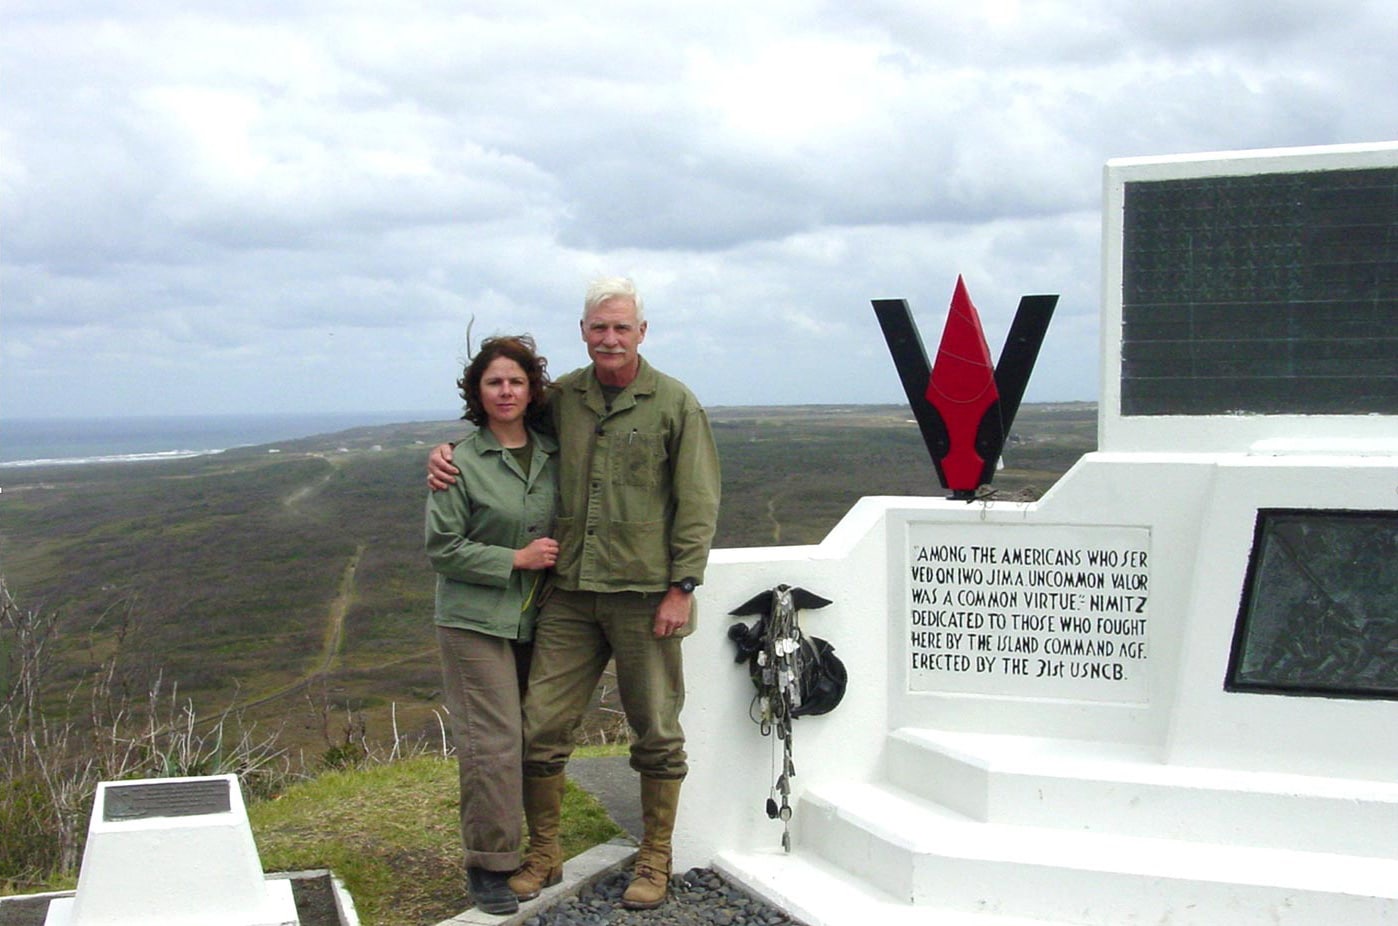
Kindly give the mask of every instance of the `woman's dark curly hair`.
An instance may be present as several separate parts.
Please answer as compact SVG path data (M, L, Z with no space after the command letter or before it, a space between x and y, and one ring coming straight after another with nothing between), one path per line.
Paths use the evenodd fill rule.
M478 352L469 360L457 385L465 404L465 413L463 418L479 426L484 426L488 418L480 398L480 384L486 369L496 358L505 357L518 363L528 377L530 396L526 417L531 420L541 415L547 401L546 393L551 384L547 371L547 359L538 353L534 340L528 335L491 337L483 341Z

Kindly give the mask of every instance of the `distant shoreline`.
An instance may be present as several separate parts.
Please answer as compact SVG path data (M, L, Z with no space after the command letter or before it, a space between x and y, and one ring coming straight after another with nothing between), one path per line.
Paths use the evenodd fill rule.
M460 420L457 413L399 411L401 412L183 416L136 416L121 418L62 418L0 419L0 471L49 467L162 462L226 453L231 450L279 442L290 442L366 427L388 427L427 422L447 423ZM834 403L782 405L710 406L707 411L717 424L761 416L820 418L865 414L906 418L912 414L905 403ZM1044 409L1095 406L1093 401L1027 403Z
M413 421L450 421L458 415L441 412L392 411L356 413L277 413L264 415L138 416L119 418L28 418L0 419L0 469L115 463L159 462L221 453L238 448L299 439L361 427L388 426Z
M144 453L120 454L67 458L43 458L0 461L0 469L15 469L66 466L77 466L93 464L110 464L170 461L224 453L228 448L206 450L175 450Z

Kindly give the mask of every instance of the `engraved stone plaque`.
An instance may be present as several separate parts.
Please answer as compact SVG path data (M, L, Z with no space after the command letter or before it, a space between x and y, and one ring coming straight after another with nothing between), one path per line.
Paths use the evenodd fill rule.
M1150 575L1149 531L1141 528L1063 525L936 526L909 524L906 657L910 690L1140 704L1147 702Z
M192 779L161 782L110 786L107 790L103 813L105 821L116 821L228 813L231 808L229 782L222 779Z

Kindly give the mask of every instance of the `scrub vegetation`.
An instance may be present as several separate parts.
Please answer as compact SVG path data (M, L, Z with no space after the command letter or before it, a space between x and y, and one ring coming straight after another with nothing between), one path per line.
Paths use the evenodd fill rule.
M431 444L460 436L466 424L449 422L373 427L173 462L9 469L0 478L0 571L6 590L6 622L0 629L0 761L0 884L27 891L25 879L72 873L97 779L236 771L252 783L252 798L276 794L328 770L353 770L411 757L440 773L446 746L436 648L431 626L433 576L421 549L426 456ZM943 495L917 427L901 406L711 408L723 470L723 502L716 547L816 544L863 495ZM1095 444L1096 406L1073 403L1022 407L994 484L1003 497L1035 498ZM63 808L76 836L55 847L19 827L55 789L31 751L46 742L73 761L97 756L65 786ZM610 689L605 680L582 738L590 744L625 741ZM90 741L105 729L111 741L98 751Z

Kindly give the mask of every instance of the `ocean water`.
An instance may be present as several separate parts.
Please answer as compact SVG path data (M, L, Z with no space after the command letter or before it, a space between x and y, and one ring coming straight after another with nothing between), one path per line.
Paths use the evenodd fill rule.
M166 460L220 452L229 449L346 430L357 427L415 421L445 421L459 416L448 411L138 417L99 419L0 419L0 467Z

